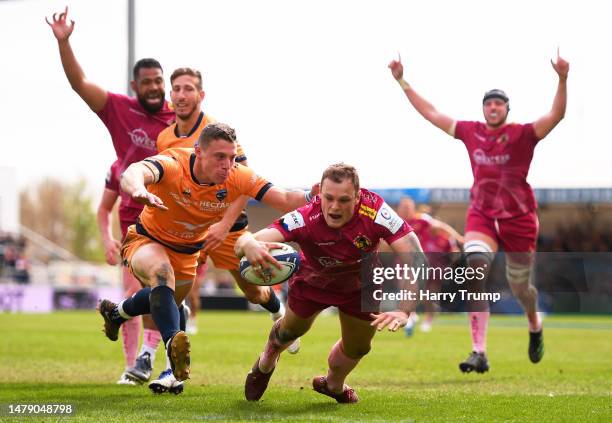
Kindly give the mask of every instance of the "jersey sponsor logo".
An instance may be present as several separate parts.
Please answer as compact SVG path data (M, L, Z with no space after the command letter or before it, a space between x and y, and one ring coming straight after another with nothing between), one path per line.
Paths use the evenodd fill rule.
M370 207L361 204L359 208L359 213L368 217L374 220L376 218L376 214L377 214L376 210Z
M188 198L182 197L175 193L170 193L170 195L175 202L184 207L189 207L192 203L190 199Z
M138 128L128 132L128 134L133 144L146 149L152 150L156 150L156 144L155 140L151 140L146 132L142 128Z
M291 231L304 227L305 223L302 214L297 211L293 211L286 214L281 218L282 224L286 230Z
M473 151L472 155L474 162L478 165L490 166L497 165L505 165L510 159L510 154L506 154L490 156L487 156L485 152L481 149L477 149Z
M200 201L195 203L200 210L207 211L215 211L227 208L232 204L230 203L219 202L205 201Z
M209 225L209 223L197 224L193 224L188 222L180 221L176 221L176 220L173 222L184 226L187 230L192 231L199 230L197 229L202 229Z
M314 221L314 220L319 218L322 214L322 212L319 212L313 215L309 216L309 221Z
M404 222L396 213L387 203L383 203L377 214L374 222L386 228L393 234L397 233L397 232L402 226Z
M372 246L372 242L369 238L362 234L359 234L353 241L353 243L358 249L366 251L367 250Z
M225 189L220 189L216 194L216 198L220 201L221 201L226 198L227 194L228 194L227 189L223 188Z
M340 266L344 263L338 259L333 257L318 257L317 259L321 265L321 266L326 267L335 267Z
M321 246L328 246L335 245L336 243L336 241L329 241L325 242L316 242L316 245Z

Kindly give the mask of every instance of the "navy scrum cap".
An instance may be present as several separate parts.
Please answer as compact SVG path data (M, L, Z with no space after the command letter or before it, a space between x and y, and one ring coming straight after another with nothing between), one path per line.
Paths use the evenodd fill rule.
M507 95L503 90L497 89L493 89L488 91L484 94L483 101L483 105L487 100L495 98L503 100L505 103L509 103L509 99Z

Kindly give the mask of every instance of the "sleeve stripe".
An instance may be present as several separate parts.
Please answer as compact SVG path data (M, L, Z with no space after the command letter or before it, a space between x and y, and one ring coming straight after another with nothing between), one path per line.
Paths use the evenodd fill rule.
M255 200L260 201L261 201L263 197L266 193L273 185L272 183L268 182L261 188L255 197Z
M156 182L162 181L161 180L164 174L164 170L162 165L158 162L154 160L149 159L145 159L144 161L152 164L156 167L159 172L159 177Z

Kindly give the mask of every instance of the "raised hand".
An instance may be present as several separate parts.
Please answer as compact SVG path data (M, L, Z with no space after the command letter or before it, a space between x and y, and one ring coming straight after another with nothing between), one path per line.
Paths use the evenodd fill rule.
M75 23L72 19L68 25L67 18L68 12L68 8L66 5L64 12L60 13L54 13L52 16L52 22L49 21L47 17L45 17L46 23L50 26L52 30L54 35L58 41L64 41L68 39L72 33L74 28Z
M398 60L392 60L388 66L389 70L390 69L393 76L396 80L399 80L403 78L403 66L401 62L401 58L398 54Z
M564 80L567 79L569 71L569 62L568 62L559 55L559 48L557 48L557 54L556 61L551 60L551 64L553 68L558 75L560 79Z

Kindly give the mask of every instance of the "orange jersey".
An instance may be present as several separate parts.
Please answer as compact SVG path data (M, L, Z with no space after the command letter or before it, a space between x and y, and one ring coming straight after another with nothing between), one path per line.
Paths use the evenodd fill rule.
M168 149L175 148L194 148L203 129L207 124L216 122L215 119L201 112L198 120L190 132L190 133L184 136L179 136L177 130L177 124L175 123L164 129L158 136L156 144L158 152L162 152ZM240 163L246 160L246 155L241 145L237 142L237 153L236 162Z
M147 186L148 190L160 198L169 209L166 211L152 207L145 207L141 215L137 228L139 232L179 252L187 252L200 249L209 226L220 221L229 206L243 194L260 200L272 184L255 174L253 170L237 163L233 166L226 181L222 184L213 185L201 184L196 181L193 168L196 158L193 148L178 148L167 150L156 156L151 157L141 162L150 167L155 166L159 172L159 179L154 183Z

